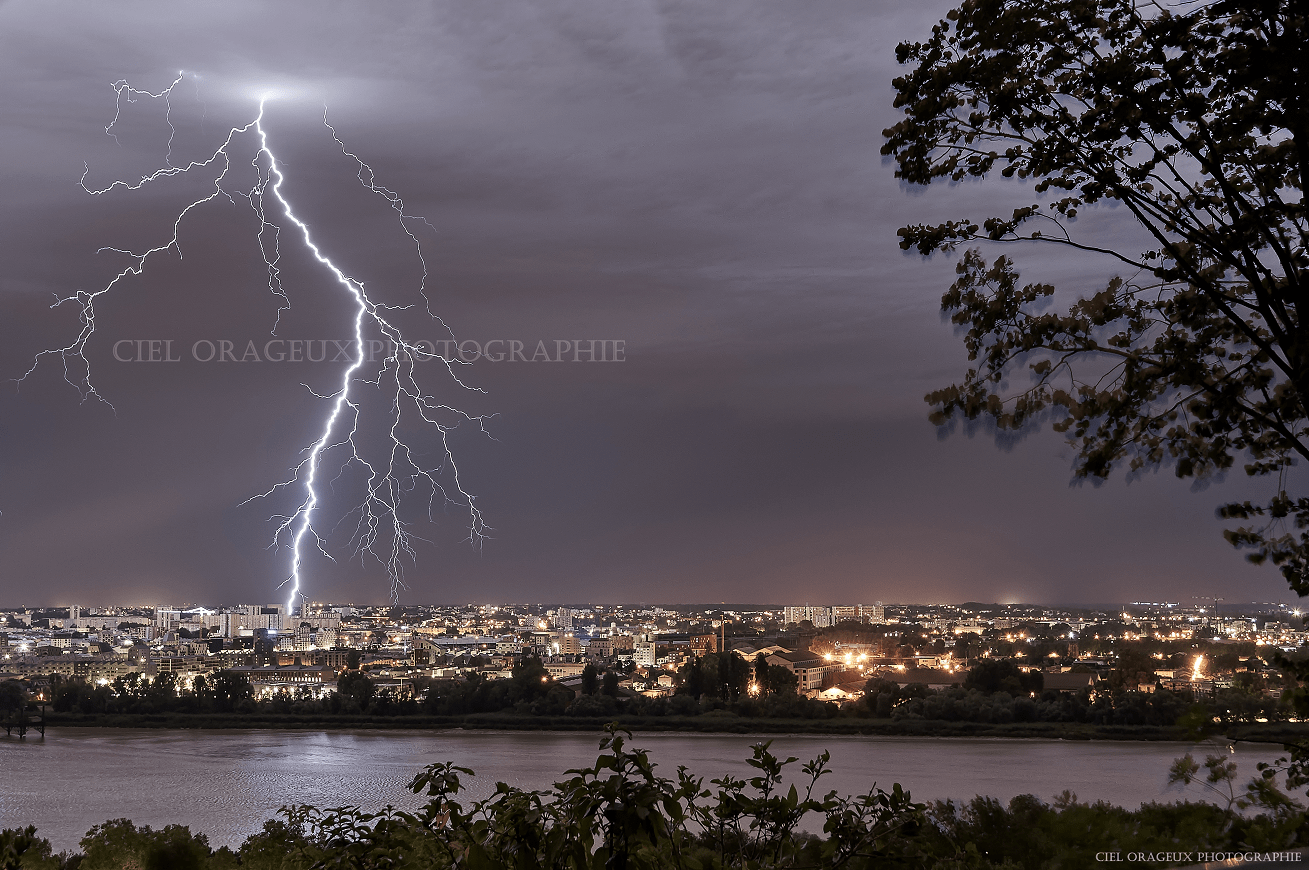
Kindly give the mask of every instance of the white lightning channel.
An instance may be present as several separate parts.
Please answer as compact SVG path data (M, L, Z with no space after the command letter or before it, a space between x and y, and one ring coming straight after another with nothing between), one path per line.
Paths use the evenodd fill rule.
M100 248L126 256L130 262L102 287L56 299L51 308L71 302L80 308L81 329L68 345L39 352L20 384L48 357L59 356L66 381L78 390L84 401L91 398L109 404L92 383L86 347L96 330L95 303L126 279L142 276L150 259L170 250L182 259L179 235L182 221L193 211L221 197L234 205L237 195L247 201L260 222L256 242L268 272L268 287L279 303L273 334L291 305L281 275L281 225L266 212L269 195L286 223L295 227L306 249L354 303L353 346L357 352L341 375L339 390L322 398L331 404L317 439L306 450L307 456L292 470L292 476L246 501L266 498L299 482L304 494L295 511L278 517L271 547L290 546L290 572L280 585L289 585L288 610L292 613L303 584L304 553L311 540L320 553L331 560L324 537L315 526L325 456L339 448L345 455L334 482L353 464L364 468L367 478L360 503L345 515L358 517L350 539L356 556L372 556L387 567L393 601L404 586L404 565L415 561L414 535L400 513L405 495L422 486L428 490L427 517L432 522L438 495L466 511L470 542L478 546L488 530L473 495L465 489L449 443L449 432L462 422L475 423L484 433L486 417L470 415L436 399L419 386L417 364L437 361L460 388L471 389L452 368L456 362L407 339L387 313L410 306L389 306L371 297L362 282L346 274L315 242L308 223L298 216L283 189L286 178L271 147L264 123L266 99L261 99L256 117L243 126L232 127L220 146L206 159L175 165L173 149L177 131L172 118L171 92L186 77L183 73L158 94L137 89L122 80L112 84L117 96L115 114L105 133L114 138L125 104L142 99L163 100L170 132L164 166L134 182L116 180L101 189L86 186L87 167L80 182L87 193L98 197L116 190L133 191L174 176L214 169L213 192L184 206L173 220L171 238L140 253L116 247ZM414 244L423 271L419 291L433 320L454 337L445 322L432 313L427 291L428 271L420 240L408 222L431 223L407 212L401 196L377 182L374 169L346 148L324 112L323 122L344 155L356 161L358 182L385 200L398 214L401 228ZM350 396L354 384L369 384L389 396L386 445L376 457L361 446L361 405ZM412 448L399 435L402 419L413 413L440 437L441 462L436 468L425 468ZM254 135L258 144L250 161L256 180L246 191L229 191L224 185L232 169L232 149L244 134ZM381 344L387 350L374 377L363 375L366 343ZM370 341L368 335L374 330L385 342Z

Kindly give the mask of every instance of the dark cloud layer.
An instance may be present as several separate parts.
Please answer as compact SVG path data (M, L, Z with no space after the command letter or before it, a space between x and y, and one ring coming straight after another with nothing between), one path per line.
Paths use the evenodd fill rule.
M419 269L392 213L353 182L353 168L320 124L324 102L341 136L434 227L424 240L434 307L463 339L625 339L624 364L475 363L462 373L480 392L459 398L474 413L495 413L491 440L466 430L455 438L466 480L496 531L480 552L463 545L458 511L416 529L428 542L408 575L410 600L848 601L965 599L1103 601L1215 594L1258 599L1287 597L1276 572L1248 567L1222 543L1212 507L1247 484L1196 493L1166 475L1090 488L1069 487L1070 455L1046 434L1002 450L985 435L937 437L921 397L963 371L960 343L936 309L953 264L899 252L898 224L983 211L1031 196L1016 185L968 185L926 192L903 189L877 151L890 109L895 41L920 37L945 7L883 3L724 3L118 4L10 2L0 5L0 197L0 362L7 377L23 372L35 352L74 333L77 312L47 307L52 296L101 285L122 262L96 249L156 243L194 185L91 198L76 185L85 161L93 184L157 167L168 129L137 105L116 144L103 133L113 110L112 80L160 89L182 68L197 75L178 91L176 154L193 159L272 92L266 123L288 174L287 190L331 254L372 287L413 288ZM0 399L0 599L11 603L268 600L285 571L286 553L266 550L279 501L240 504L282 477L315 435L323 404L303 388L331 389L332 366L116 364L110 350L117 339L261 339L276 316L245 211L217 204L182 224L183 260L165 258L98 306L99 338L89 348L98 383L117 411L79 398L50 367ZM319 269L288 245L286 267L295 306L284 334L343 338L343 307ZM309 570L310 594L336 600L379 601L388 589L379 567L338 556ZM1111 267L1030 252L1028 273L1088 289ZM1099 239L1126 241L1131 234L1111 211L1083 223Z

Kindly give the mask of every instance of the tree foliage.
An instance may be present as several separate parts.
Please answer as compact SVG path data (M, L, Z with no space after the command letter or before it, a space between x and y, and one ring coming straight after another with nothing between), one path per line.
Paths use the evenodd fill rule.
M850 798L816 791L829 766L826 754L803 766L799 787L783 783L795 758L781 759L771 753L767 743L756 745L748 762L756 773L747 780L728 776L706 783L682 766L673 780L659 776L645 751L628 747L626 733L610 728L594 766L566 771L568 777L547 791L525 791L500 782L489 798L466 806L459 798L463 777L474 773L451 763L432 764L412 782L411 789L430 798L416 814L387 809L379 813L294 807L283 810L287 823L265 827L286 846L297 867L397 868L401 867L548 868L575 870L610 868L664 868L867 867L886 858L907 858L917 855L912 835L921 823L923 810L897 784L890 793L875 788L865 795ZM810 812L825 818L823 838L800 832L799 823Z
M1309 138L1304 61L1309 41L1305 4L1277 0L1188 4L1172 9L1122 0L967 0L922 43L900 44L897 57L913 69L894 81L905 117L887 131L883 152L896 158L898 177L919 184L992 175L1029 179L1044 201L977 222L968 218L901 229L902 246L929 253L976 241L1029 242L1102 252L1121 270L1101 291L1062 307L1040 308L1056 291L1050 284L1021 284L1013 262L1005 255L989 262L975 249L966 253L942 307L962 327L973 367L960 383L929 394L937 419L990 417L1002 428L1018 428L1051 408L1079 449L1077 475L1103 478L1120 463L1138 469L1171 463L1180 477L1200 477L1227 469L1244 455L1250 475L1279 475L1297 458L1308 458L1309 328L1299 322L1299 305L1305 301L1309 234L1302 184ZM1234 530L1231 541L1279 565L1295 590L1308 593L1309 500L1280 491L1267 505L1229 505L1228 516L1294 518L1294 532L1279 526ZM1117 204L1148 239L1144 251L1101 247L1072 234L1078 213L1096 204ZM1032 385L1015 392L1006 387L1025 365Z
M78 870L118 870L129 867L139 867L143 870L205 870L211 866L213 853L204 834L193 834L187 827L180 825L169 825L157 831L148 826L138 827L128 819L116 819L93 827L81 841L83 857Z
M1214 0L1169 6L1125 0L965 0L921 42L900 44L896 55L910 70L894 82L903 119L885 132L884 154L894 157L900 179L922 185L998 175L1027 180L1039 201L980 221L969 217L901 228L901 247L929 254L979 242L1033 244L1105 255L1116 271L1097 293L1064 302L1049 283L1022 283L1014 261L1004 254L988 261L977 247L967 249L941 306L960 328L972 365L960 382L928 394L934 421L989 419L1003 431L1049 419L1077 448L1076 476L1102 479L1121 466L1137 470L1171 466L1180 478L1207 478L1242 463L1247 474L1271 479L1267 501L1225 504L1220 515L1243 524L1224 533L1254 563L1273 562L1297 594L1309 595L1309 499L1287 484L1289 467L1309 456L1309 324L1300 323L1300 305L1309 306L1309 220L1302 188L1309 157L1309 5L1295 0ZM1115 245L1074 233L1076 220L1090 206L1115 206L1141 243Z
M36 836L37 829L30 825L24 828L0 830L0 870L60 870L61 861L53 856L51 847L48 841Z
M580 690L583 695L595 695L599 689L599 671L594 663L589 663L584 667L581 677L581 681Z
M25 686L17 680L9 679L0 682L0 721L16 715L24 708L28 701L28 693Z
M357 671L350 671L340 675L338 679L337 692L344 698L351 700L361 710L367 708L375 693L376 687L370 678L364 673Z
M748 696L750 684L755 681L762 695L793 695L795 686L794 675L789 687L783 677L773 674L772 668L791 674L786 669L768 665L765 658L762 662L757 656L754 663L733 652L719 652L696 657L680 669L681 684L676 691L696 699L709 698L729 702L736 702Z
M988 658L981 661L968 671L964 684L964 689L976 689L987 694L1005 692L1014 698L1022 694L1040 693L1043 688L1043 677L1040 671L1031 671L1020 669L1012 659L992 659Z

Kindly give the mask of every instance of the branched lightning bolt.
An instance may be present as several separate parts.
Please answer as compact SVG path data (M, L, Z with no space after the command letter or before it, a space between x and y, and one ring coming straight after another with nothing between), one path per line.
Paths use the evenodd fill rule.
M270 144L264 121L266 100L261 100L254 120L230 129L219 147L205 159L175 164L171 94L186 76L182 74L158 94L137 89L122 80L114 83L117 110L105 132L113 138L125 104L144 99L163 100L170 132L164 166L134 182L117 180L102 188L87 187L88 167L79 182L89 195L101 196L117 190L131 191L181 175L213 172L213 192L184 206L173 221L171 238L142 252L110 247L100 249L124 255L129 262L101 288L56 299L52 308L71 303L79 307L81 329L68 345L39 352L19 383L33 373L46 357L59 357L66 381L86 400L91 398L109 404L93 384L86 348L96 329L95 302L126 280L143 274L150 260L170 250L182 258L179 235L182 222L191 212L221 198L234 205L238 196L249 204L259 222L256 243L267 269L269 291L279 302L273 333L292 304L282 282L281 262L282 228L290 229L354 304L353 349L336 392L317 396L330 404L319 435L289 478L250 498L247 503L299 485L304 496L291 514L276 516L272 547L289 546L291 563L288 576L279 585L289 585L288 610L292 610L303 581L305 548L311 544L330 560L327 543L316 525L325 460L332 455L340 455L336 481L353 465L364 469L367 478L360 503L345 516L356 518L350 540L355 556L375 558L387 567L393 601L403 587L404 565L416 558L414 533L401 515L401 503L415 490L426 490L428 521L433 520L437 502L460 505L466 512L470 542L478 546L488 530L474 496L465 488L449 442L450 432L462 423L474 423L485 433L485 417L471 415L435 398L420 385L418 364L437 362L460 388L471 389L454 371L454 361L407 339L389 313L409 306L390 306L372 297L362 282L348 275L316 244L308 224L298 216L283 189L286 178ZM377 182L374 169L347 148L327 120L325 110L323 122L344 154L356 162L358 182L387 201L414 246L423 271L419 289L431 317L449 333L449 327L432 313L427 291L428 269L413 223L429 224L424 218L407 213L402 197ZM365 384L384 392L389 406L383 447L369 451L361 442L361 405L351 396L352 387ZM399 434L403 421L415 415L438 436L442 462L427 468ZM254 182L248 190L229 190L234 150L247 139L252 139ZM364 350L370 335L380 335L385 352L380 360L367 359ZM378 362L376 371L365 371L366 363Z
M114 117L105 128L106 134L120 144L114 129L120 119L124 101L130 104L136 101L136 98L163 99L165 103L165 120L170 129L165 160L166 166L172 167L172 146L177 133L172 121L171 91L185 78L185 72L179 72L178 77L166 88L157 94L131 87L126 80L118 80L111 85L116 94L115 111Z

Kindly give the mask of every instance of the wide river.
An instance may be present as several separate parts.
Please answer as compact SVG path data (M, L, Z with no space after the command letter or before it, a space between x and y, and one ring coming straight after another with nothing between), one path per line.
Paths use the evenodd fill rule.
M598 736L577 733L361 730L322 732L260 730L182 731L50 728L45 738L0 738L0 829L32 824L59 849L72 849L91 826L122 816L155 827L177 822L208 835L212 845L236 846L285 804L358 805L366 809L420 804L404 787L426 763L450 760L477 772L464 795L471 800L488 796L497 780L526 788L547 788L567 770L594 762ZM1227 752L1225 745L1099 741L813 736L774 736L773 752L809 760L825 749L831 752L833 773L822 779L823 789L852 795L899 781L916 800L967 799L980 793L1004 800L1028 792L1048 801L1067 788L1086 801L1104 800L1134 808L1143 802L1205 798L1198 784L1184 791L1166 786L1170 763L1185 753ZM762 738L748 735L644 734L635 738L670 779L681 764L706 780L726 774L749 777L750 746ZM1234 750L1242 781L1255 774L1257 762L1277 758L1278 745L1241 743Z

